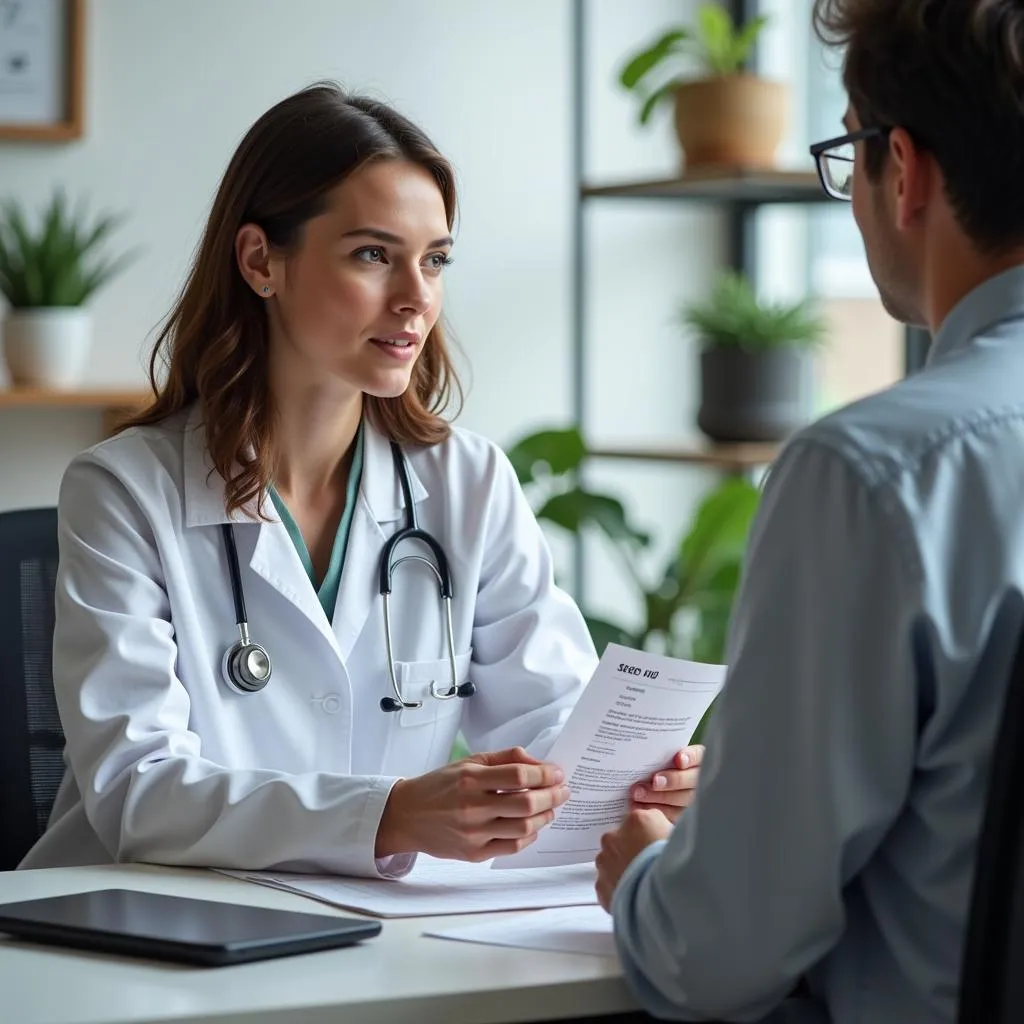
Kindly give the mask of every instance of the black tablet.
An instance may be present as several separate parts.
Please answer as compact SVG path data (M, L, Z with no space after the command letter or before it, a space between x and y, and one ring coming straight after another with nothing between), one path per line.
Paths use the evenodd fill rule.
M129 890L107 889L0 905L0 932L12 937L63 946L211 966L220 966L346 946L380 934L381 923L371 920L270 909Z

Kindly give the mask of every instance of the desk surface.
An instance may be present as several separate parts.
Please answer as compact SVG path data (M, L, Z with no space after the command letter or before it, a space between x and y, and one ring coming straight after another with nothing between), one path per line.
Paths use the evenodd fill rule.
M219 1024L299 1024L407 1022L418 1024L497 1024L610 1014L635 1008L616 961L609 958L476 945L422 937L423 930L440 919L384 920L382 934L361 946L222 968L200 968L60 949L0 939L0 1018L13 1024L145 1024L215 1022ZM343 913L308 899L208 872L140 866L107 866L0 873L0 903L73 892L118 887L310 912ZM473 920L495 919L493 915L473 915Z

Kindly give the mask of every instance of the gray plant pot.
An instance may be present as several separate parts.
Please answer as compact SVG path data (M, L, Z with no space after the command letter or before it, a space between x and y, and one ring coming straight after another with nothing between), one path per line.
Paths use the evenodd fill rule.
M813 354L805 348L782 348L751 352L733 346L705 347L700 356L701 378L701 401L697 421L699 429L713 441L732 442L781 441L809 421L812 411L813 379Z

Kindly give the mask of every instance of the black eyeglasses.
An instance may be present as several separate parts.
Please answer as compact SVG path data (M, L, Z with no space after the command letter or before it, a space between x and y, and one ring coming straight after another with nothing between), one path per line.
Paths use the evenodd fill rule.
M810 153L816 161L817 172L823 188L828 195L838 200L851 201L856 142L875 137L888 135L889 128L872 127L863 129L817 143L810 147Z

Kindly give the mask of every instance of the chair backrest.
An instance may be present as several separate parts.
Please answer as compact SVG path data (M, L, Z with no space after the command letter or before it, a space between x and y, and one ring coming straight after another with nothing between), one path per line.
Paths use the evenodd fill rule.
M56 508L41 508L0 513L0 870L12 870L44 830L64 770L62 755L64 739L54 696L52 674L52 643L54 624L54 596L58 557Z
M962 969L959 1014L959 1024L1020 1024L1024 1019L1024 641L1022 637L1009 679L1003 714L992 759L982 830L980 835Z

